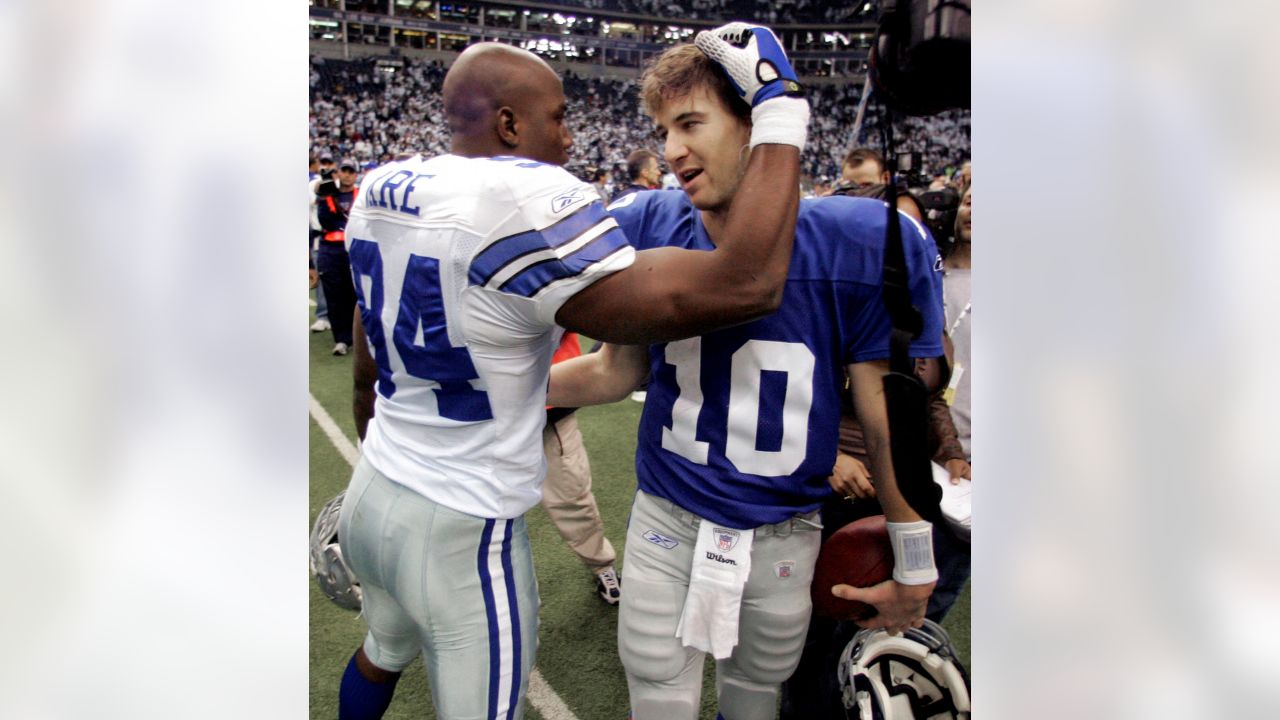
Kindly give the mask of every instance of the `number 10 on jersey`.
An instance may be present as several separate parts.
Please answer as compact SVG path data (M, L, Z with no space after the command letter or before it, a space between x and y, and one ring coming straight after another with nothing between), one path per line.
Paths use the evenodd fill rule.
M712 415L710 422L726 422L724 456L738 471L769 477L785 476L795 472L807 457L809 414L813 401L814 355L805 344L751 339L732 355L727 409ZM680 392L673 405L671 427L663 427L661 447L697 464L708 465L709 443L697 439L697 425L704 406L704 393L701 385L702 341L701 337L668 343L665 350L665 362L675 367L675 380ZM762 402L762 377L766 370L785 374L782 408L782 437L778 450L758 450L759 425Z

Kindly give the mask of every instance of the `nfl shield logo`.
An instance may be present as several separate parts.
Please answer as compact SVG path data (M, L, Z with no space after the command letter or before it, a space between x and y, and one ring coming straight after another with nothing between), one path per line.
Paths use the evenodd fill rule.
M729 529L719 528L715 528L713 534L717 547L723 552L730 552L736 545L740 535L737 531Z
M781 561L775 564L775 571L778 578L788 578L792 576L794 565L794 561Z

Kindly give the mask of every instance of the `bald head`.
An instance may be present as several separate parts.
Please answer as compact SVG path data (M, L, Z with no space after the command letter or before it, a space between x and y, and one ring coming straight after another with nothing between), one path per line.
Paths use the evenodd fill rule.
M561 81L552 68L542 59L528 51L501 43L487 42L469 46L457 58L446 75L443 86L443 104L452 136L451 152L466 156L488 156L512 154L557 164L567 162L568 135L562 124L565 103Z

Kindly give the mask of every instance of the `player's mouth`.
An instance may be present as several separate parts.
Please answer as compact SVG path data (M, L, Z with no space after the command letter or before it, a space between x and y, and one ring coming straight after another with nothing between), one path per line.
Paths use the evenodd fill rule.
M681 185L687 189L690 183L696 178L702 174L702 170L695 168L680 171L678 175Z

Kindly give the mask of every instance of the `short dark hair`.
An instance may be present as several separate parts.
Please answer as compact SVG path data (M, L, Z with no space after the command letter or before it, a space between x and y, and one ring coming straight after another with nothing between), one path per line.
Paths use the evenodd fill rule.
M882 173L887 169L884 157L878 152L869 148L855 148L846 155L841 166L842 168L850 166L856 167L867 161L876 162Z
M634 151L627 156L627 169L629 178L633 181L638 180L647 163L650 158L657 160L658 154L648 149L642 148Z

